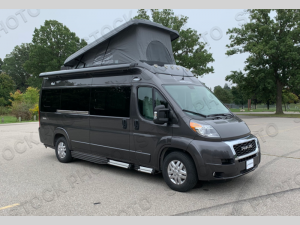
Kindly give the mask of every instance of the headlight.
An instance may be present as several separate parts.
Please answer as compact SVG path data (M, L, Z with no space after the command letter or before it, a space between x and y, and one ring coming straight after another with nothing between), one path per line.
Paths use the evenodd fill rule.
M210 125L204 124L200 122L195 120L191 120L190 123L190 127L201 136L206 137L212 138L216 138L220 137L216 130Z

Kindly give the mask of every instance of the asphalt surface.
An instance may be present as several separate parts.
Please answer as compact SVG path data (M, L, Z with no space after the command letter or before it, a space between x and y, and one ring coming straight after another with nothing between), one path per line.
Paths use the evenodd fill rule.
M99 165L78 160L68 164L58 163L53 149L47 149L39 142L38 123L31 123L0 125L0 216L13 215L115 215L235 215L300 215L300 119L286 118L266 118L248 117L240 115L248 125L252 132L259 137L262 150L262 162L255 171L236 179L226 182L199 182L196 188L186 193L175 192L169 189L161 175L151 175L107 165Z

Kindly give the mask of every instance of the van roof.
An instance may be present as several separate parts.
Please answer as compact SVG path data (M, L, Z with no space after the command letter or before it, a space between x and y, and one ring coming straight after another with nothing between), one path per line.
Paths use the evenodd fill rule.
M137 62L141 60L148 61L160 61L167 64L175 64L174 56L173 55L171 42L179 37L178 32L157 23L146 20L135 19L127 22L121 25L84 47L67 58L64 63L64 67L73 67L77 68L80 63L84 63L84 67L101 66L111 64L123 64Z

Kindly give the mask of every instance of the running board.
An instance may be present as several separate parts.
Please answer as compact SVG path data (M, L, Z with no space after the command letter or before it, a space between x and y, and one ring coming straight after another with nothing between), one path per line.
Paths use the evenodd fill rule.
M138 170L140 172L142 172L152 174L153 173L153 169L151 168L144 167L140 166Z
M71 151L71 153L72 157L83 160L99 164L107 164L119 167L128 169L130 168L132 164L130 164L113 160L108 160L108 159L104 157L98 156L93 155L77 151ZM153 170L155 169L146 167L140 166L133 168L140 172L151 174L155 171Z
M74 159L75 158L91 162L99 164L107 164L108 160L105 157L97 156L85 153L77 151L71 151L71 155Z
M111 160L109 160L107 164L115 166L124 168L128 169L130 166L130 164L117 161Z

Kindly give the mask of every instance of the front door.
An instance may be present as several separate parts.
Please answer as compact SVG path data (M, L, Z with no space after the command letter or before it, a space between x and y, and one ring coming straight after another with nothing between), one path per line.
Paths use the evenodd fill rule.
M130 162L133 155L133 151L130 151L130 106L131 86L112 86L110 87L100 87L92 88L91 93L90 123L90 145L92 154L102 156L113 159L123 161Z
M133 126L132 127L132 137L133 143L132 147L136 152L136 159L138 164L151 167L155 159L152 158L155 151L158 151L157 147L162 139L171 139L172 133L172 128L170 124L157 125L153 121L153 112L155 107L159 105L165 105L166 108L169 108L169 105L165 98L158 90L152 87L148 86L139 86L134 88L134 94L136 107L136 113L132 117Z

